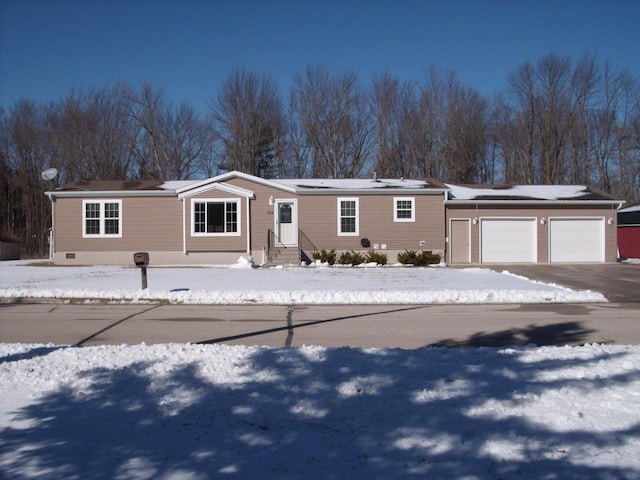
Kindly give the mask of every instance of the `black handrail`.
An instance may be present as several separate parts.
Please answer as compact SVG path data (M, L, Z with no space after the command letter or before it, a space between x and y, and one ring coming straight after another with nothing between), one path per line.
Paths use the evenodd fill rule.
M298 262L304 261L310 263L313 259L313 254L319 252L318 248L315 245L303 231L299 229L298 232L298 241L297 258ZM281 240L273 230L268 229L267 244L267 249L266 253L268 262L273 262L279 255L281 249L288 249L284 244L283 246Z
M308 265L313 259L313 254L319 251L315 245L303 231L299 229L298 237L299 237L298 245L299 257L299 261L305 261ZM311 254L309 257L309 252Z

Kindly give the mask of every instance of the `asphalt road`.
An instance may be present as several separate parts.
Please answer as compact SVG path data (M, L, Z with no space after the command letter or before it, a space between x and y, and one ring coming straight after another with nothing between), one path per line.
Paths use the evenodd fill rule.
M0 304L0 342L47 343L74 345L87 345L186 342L211 344L215 343L293 347L307 345L366 347L393 347L411 349L433 346L468 347L521 345L533 343L539 345L575 345L593 343L640 344L640 303L600 304L459 305L389 306L279 306L263 305L233 306L161 305L15 304Z
M305 306L244 305L240 306L164 305L117 305L46 303L0 303L0 342L45 343L76 345L124 344L181 342L238 344L289 347L305 345L415 348L430 346L470 347L519 345L533 343L539 345L574 345L588 343L640 344L640 264L618 264L592 265L502 265L493 269L573 288L602 292L611 303L594 304L457 305Z

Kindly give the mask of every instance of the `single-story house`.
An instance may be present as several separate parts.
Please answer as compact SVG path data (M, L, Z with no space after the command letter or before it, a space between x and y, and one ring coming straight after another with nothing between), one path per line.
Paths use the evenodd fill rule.
M617 231L619 255L622 258L640 258L640 205L638 205L619 210L617 213L618 227Z
M6 235L0 235L0 260L19 260L21 257L21 242L14 238L10 237Z
M374 179L265 179L235 171L197 181L169 181L81 182L65 185L47 193L52 202L53 256L56 264L133 264L133 253L148 251L151 265L235 263L241 255L251 255L258 264L299 262L321 249L368 251L372 249L386 254L391 262L404 250L429 250L441 253L449 263L560 262L616 262L616 210L622 202L587 187L500 187L482 188L448 185L435 180Z

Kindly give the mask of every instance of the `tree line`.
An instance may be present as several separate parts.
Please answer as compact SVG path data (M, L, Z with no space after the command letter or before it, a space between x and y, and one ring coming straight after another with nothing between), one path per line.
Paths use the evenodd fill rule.
M421 82L402 81L387 71L375 75L365 85L354 71L333 72L323 66L310 66L296 75L285 97L271 76L239 67L232 70L204 113L189 104L170 104L163 91L147 83L136 89L124 83L86 91L73 90L60 100L42 105L26 98L0 111L0 233L21 239L25 255L43 255L46 251L51 206L42 192L54 186L41 178L41 172L51 166L60 170L55 184L86 180L160 179L167 180L205 178L233 169L268 178L304 177L353 178L376 174L380 177L435 178L452 183L589 184L634 204L640 202L640 83L636 77L588 54L576 61L551 52L534 62L526 61L507 77L504 89L489 97L460 82L454 71L428 67Z

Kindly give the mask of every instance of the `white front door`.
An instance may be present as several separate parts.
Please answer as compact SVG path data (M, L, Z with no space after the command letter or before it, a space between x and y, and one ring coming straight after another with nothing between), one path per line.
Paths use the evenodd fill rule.
M295 200L277 200L275 203L275 230L277 237L277 241L279 245L288 246L296 246L298 242L297 221L297 204Z

